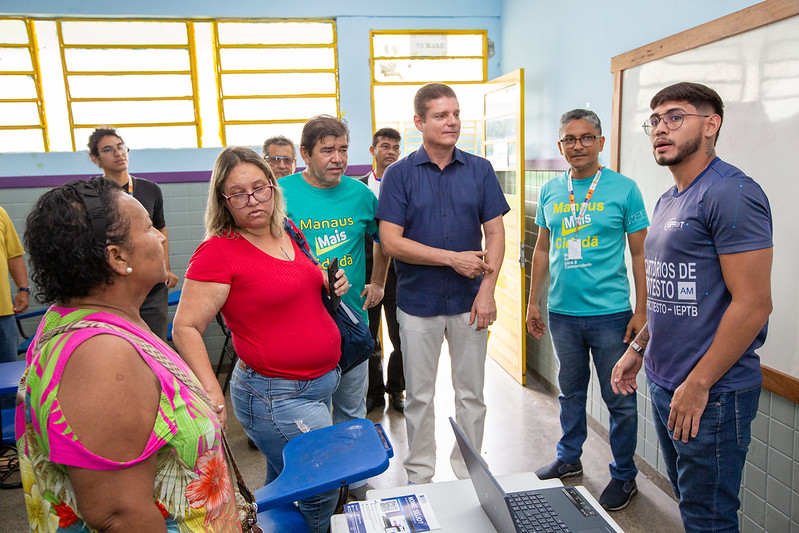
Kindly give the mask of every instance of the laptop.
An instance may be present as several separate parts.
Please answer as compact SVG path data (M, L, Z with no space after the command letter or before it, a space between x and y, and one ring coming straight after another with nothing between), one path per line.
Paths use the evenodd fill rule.
M599 514L594 506L574 487L556 487L509 493L505 492L495 478L482 458L473 448L456 422L450 417L450 422L482 508L498 533L521 533L547 531L556 531L579 533L612 533L616 530Z

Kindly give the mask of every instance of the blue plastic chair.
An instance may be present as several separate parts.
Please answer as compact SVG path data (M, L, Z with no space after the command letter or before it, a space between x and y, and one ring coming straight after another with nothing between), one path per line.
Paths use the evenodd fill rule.
M178 305L180 298L182 289L169 293L168 298L168 305L169 307ZM172 341L173 339L172 335L173 327L172 321L168 324L167 335L167 341Z
M47 312L47 308L42 308L37 310L15 315L16 323L20 336L24 339L23 342L18 345L17 352L18 354L22 354L26 353L30 344L32 339L32 335L26 333L22 322L30 318L42 316Z
M393 454L393 449L381 426L366 419L358 419L316 430L297 436L283 448L284 469L274 481L254 492L259 511L258 522L264 532L305 533L309 531L305 522L293 502L375 476L385 471Z

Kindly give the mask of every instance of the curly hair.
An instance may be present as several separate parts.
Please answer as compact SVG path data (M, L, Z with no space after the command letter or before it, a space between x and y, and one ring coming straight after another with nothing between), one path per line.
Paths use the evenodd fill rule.
M84 187L95 189L99 200L105 208L106 232L106 242L101 242L94 233L88 210L74 181L46 192L39 198L27 218L24 239L31 268L31 278L37 286L36 299L44 305L88 295L92 289L103 284L112 284L114 275L107 260L107 245L122 245L127 239L130 221L122 218L118 203L123 191L113 182L102 177L96 177L86 181Z

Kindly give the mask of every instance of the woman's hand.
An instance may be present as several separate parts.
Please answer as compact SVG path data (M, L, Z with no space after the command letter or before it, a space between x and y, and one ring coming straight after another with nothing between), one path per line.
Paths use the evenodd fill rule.
M337 280L334 284L334 290L335 294L339 296L343 296L348 290L350 286L344 270L340 268L337 272L336 275Z

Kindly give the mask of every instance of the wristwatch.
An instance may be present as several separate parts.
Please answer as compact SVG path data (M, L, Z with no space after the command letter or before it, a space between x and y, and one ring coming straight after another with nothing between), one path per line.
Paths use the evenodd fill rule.
M633 341L631 341L629 346L637 353L643 357L645 352L645 347L640 346L634 339Z
M18 287L18 292L30 292L30 288L28 287Z

